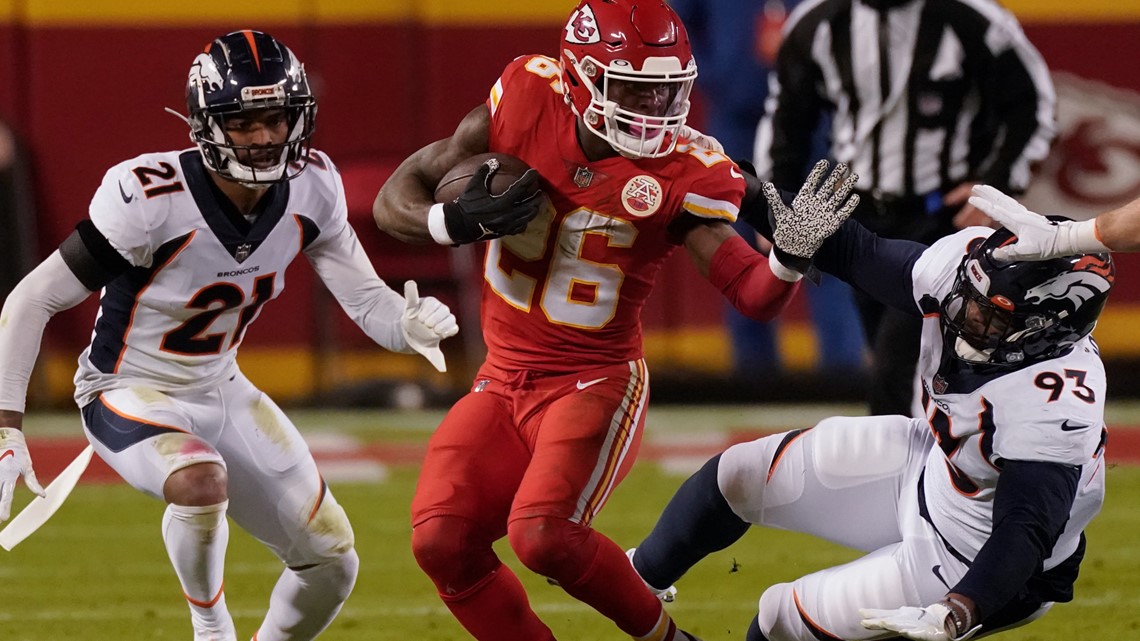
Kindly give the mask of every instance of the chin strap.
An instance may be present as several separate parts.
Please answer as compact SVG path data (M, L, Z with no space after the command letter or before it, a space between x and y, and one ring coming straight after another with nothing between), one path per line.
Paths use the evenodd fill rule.
M960 337L955 337L954 350L956 354L959 358L970 362L983 363L988 363L994 350L992 349L980 350L970 345L968 341Z

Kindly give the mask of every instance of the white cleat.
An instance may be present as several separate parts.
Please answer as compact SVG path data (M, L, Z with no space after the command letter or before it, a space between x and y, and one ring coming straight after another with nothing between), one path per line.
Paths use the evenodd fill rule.
M667 603L671 603L676 599L677 589L671 585L664 589L659 589L651 585L642 578L644 585L661 601ZM631 548L625 552L632 567L633 564L633 558L637 548Z

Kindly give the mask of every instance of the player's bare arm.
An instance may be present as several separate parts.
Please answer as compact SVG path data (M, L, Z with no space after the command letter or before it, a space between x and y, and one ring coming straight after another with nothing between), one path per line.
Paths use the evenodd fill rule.
M374 218L380 228L405 241L424 242L430 240L447 245L459 245L520 233L541 210L545 201L540 197L537 171L528 171L500 194L490 193L491 179L500 166L489 160L478 168L467 182L463 192L453 202L435 203L434 190L448 170L464 159L488 151L490 113L486 105L480 105L466 116L452 136L421 149L404 162L381 190L374 205Z
M1098 239L1112 251L1120 251L1131 252L1140 251L1140 199L1137 199L1119 208L1102 214L1095 219L1095 233Z
M373 218L379 228L404 242L426 243L434 240L428 228L428 211L435 202L433 196L435 187L451 167L464 159L488 151L490 113L486 105L480 104L466 115L451 136L431 143L421 148L402 162L380 189L373 206Z

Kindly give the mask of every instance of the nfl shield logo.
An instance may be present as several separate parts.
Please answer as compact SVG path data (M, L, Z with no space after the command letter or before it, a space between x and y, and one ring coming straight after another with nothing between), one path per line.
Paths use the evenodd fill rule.
M942 394L946 392L947 386L947 382L941 375L937 375L933 381L933 389L936 394Z
M484 390L491 380L488 379L479 379L476 383L472 391L477 393L484 391Z
M236 248L234 255L236 261L240 263L247 259L251 253L253 247L248 243L243 243Z
M594 174L589 168L583 167L579 167L576 172L573 179L574 183L580 188L585 188L589 186L592 180Z

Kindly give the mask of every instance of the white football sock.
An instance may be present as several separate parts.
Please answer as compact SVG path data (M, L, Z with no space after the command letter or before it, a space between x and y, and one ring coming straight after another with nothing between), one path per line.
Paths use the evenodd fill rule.
M214 505L206 506L192 506L168 505L163 520L162 532L168 553L190 608L196 640L225 641L236 639L232 619L227 609L223 592L225 555L228 543L229 529L226 513L228 501Z
M359 566L359 559L355 550L351 548L347 553L301 570L286 569L273 589L266 617L254 638L258 641L308 641L317 637L332 621L351 592L354 585Z

